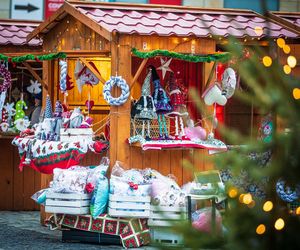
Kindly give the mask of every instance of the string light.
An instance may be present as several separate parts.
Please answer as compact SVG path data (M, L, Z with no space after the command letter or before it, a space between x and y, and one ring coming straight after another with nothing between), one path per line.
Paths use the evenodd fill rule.
M248 205L252 202L253 198L252 200L252 195L249 193L248 193L244 195L242 200L244 204Z
M271 211L273 208L273 203L270 201L268 201L264 203L263 208L264 211L267 212Z
M294 88L293 91L293 95L294 99L298 100L299 98L300 100L300 89L298 88Z
M272 64L272 58L269 56L264 56L262 61L263 61L264 66L266 67L270 67Z
M300 206L298 207L297 207L296 211L296 215L300 215Z
M283 48L283 50L285 54L289 54L291 50L289 45L284 45Z
M289 65L284 65L283 68L284 73L286 74L290 74L291 73L291 69Z
M279 48L283 48L285 44L285 40L282 38L278 38L277 40L277 44Z
M256 233L260 235L264 234L266 230L266 228L264 224L259 224L261 225L258 225L256 229Z
M230 187L228 194L230 198L234 198L238 195L238 191L237 188L233 187L231 189Z
M285 224L284 220L282 218L278 218L275 223L274 226L276 230L282 230L284 228Z
M287 61L287 62L289 66L289 67L294 68L297 64L297 59L293 56L288 56Z
M254 200L253 200L248 204L247 205L249 208L253 208L255 205L256 204Z

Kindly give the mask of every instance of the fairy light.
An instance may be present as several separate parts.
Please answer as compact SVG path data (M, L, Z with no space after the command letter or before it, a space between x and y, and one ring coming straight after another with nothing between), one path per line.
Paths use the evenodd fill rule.
M296 215L300 215L300 206L298 207L297 207L296 211Z
M254 33L255 31L256 35L261 36L263 33L263 28L259 26L256 26L254 29Z
M282 38L278 38L277 40L277 44L279 48L283 48L285 44L285 40Z
M288 45L284 45L283 48L283 50L285 54L289 54L291 50L290 46Z
M294 68L297 64L297 59L293 56L288 56L287 61L287 65L288 63L289 67Z
M269 56L264 56L262 61L265 67L270 67L272 64L272 58Z
M247 205L248 205L253 201L252 196L250 193L248 193L244 195L242 199L243 203Z
M239 198L239 202L242 203L243 203L243 199L245 195L246 194L240 194Z
M263 206L263 210L266 212L268 212L272 210L273 208L273 203L270 201L266 201Z
M238 191L237 188L233 187L231 189L230 187L228 194L230 198L234 198L238 195Z
M260 235L264 234L266 230L266 228L264 224L259 224L261 225L258 225L256 229L256 233Z
M253 208L256 204L254 200L253 200L248 204L246 205L250 208Z
M299 98L300 100L300 89L298 88L294 88L293 91L293 95L294 99L298 100ZM300 212L300 207L296 208L299 209L299 214Z
M284 220L282 218L278 218L275 222L274 226L276 230L282 230L284 228L285 224Z
M291 69L289 65L284 65L283 68L284 73L286 74L290 74L291 73Z

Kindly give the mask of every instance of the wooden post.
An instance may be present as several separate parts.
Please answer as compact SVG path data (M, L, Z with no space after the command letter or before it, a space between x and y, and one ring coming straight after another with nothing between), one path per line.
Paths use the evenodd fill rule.
M45 81L41 79L39 75L38 75L30 65L28 62L23 62L23 64L27 69L40 84L41 82L42 87L47 91L48 91L48 86Z

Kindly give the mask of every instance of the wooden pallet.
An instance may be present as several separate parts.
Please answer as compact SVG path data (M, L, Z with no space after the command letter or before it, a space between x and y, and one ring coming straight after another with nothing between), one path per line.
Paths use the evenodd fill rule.
M153 245L157 245L161 246L161 245L165 246L174 247L182 247L184 244L183 236L174 232L169 229L168 230L165 226L162 230L162 228L153 227L155 228L150 228L151 240Z
M176 206L177 207L161 206L153 206L152 204L150 211L150 216L148 221L148 225L154 227L168 227L172 225L172 223L182 221L183 219L187 219L187 212L186 207L182 207Z
M45 210L48 213L54 213L75 214L89 214L90 207L90 203L91 195L89 194L85 194L65 193L47 193L46 197Z
M150 200L151 200L150 196L122 196L118 195L110 194L109 199L108 210L108 214L113 217L124 217L145 218L149 218L150 214Z

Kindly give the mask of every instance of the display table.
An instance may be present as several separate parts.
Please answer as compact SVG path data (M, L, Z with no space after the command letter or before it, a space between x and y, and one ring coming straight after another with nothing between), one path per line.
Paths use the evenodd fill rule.
M100 215L97 219L93 219L91 215L67 215L55 214L47 220L47 224L53 227L60 229L63 227L86 231L120 236L121 241L124 248L133 248L142 246L150 243L150 234L146 219L128 218L114 218L110 217L106 214Z

